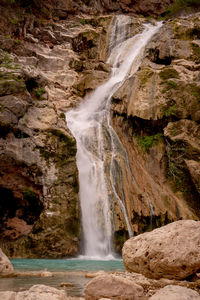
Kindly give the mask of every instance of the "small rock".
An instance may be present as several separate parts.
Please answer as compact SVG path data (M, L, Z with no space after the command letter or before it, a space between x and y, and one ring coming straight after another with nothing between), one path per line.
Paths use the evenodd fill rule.
M42 300L66 300L68 299L66 294L63 290L59 290L55 288L49 286L43 285L33 285L28 291L20 292L17 293L16 300L29 300L33 299Z
M139 298L143 296L144 289L141 286L137 284L133 281L123 277L111 274L107 274L105 275L101 275L91 280L86 286L85 291L84 290L86 299L99 299L103 298L120 299L129 299L133 300L138 299L146 299L144 298Z
M12 276L14 273L14 269L12 265L7 257L0 248L0 277L8 276Z
M169 285L165 287L156 292L149 300L200 300L200 295L195 291L191 289L184 287L172 285Z
M100 275L104 275L107 273L105 271L101 270L97 272L86 273L85 276L87 278L94 278Z
M7 300L15 300L16 292L8 291L2 291L4 292L0 292L0 299Z
M40 273L40 276L43 277L51 277L54 275L50 272L48 271L44 271Z
M60 287L72 287L75 285L73 283L67 282L62 282L61 284L60 282Z

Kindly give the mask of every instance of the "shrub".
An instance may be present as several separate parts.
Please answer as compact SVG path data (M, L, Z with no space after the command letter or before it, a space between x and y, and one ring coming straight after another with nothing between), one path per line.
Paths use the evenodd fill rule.
M143 152L145 152L149 151L149 150L152 146L157 144L159 140L162 136L162 134L160 133L157 134L149 136L139 136L137 137L137 141L141 148Z
M41 100L42 99L42 95L46 93L45 89L43 88L35 88L34 90L34 94L36 98Z

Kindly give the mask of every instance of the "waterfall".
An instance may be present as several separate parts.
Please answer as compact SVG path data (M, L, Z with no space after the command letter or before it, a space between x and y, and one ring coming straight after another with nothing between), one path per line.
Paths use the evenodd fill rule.
M140 34L131 37L131 33L128 26L131 22L131 17L125 16L115 16L110 30L109 49L110 54L108 61L112 67L112 72L109 80L84 99L80 106L66 113L66 120L69 128L76 139L77 145L77 164L79 172L80 195L79 193L82 219L83 240L84 255L92 257L106 257L112 253L112 240L113 228L111 204L113 197L117 200L125 219L126 225L130 236L132 235L131 228L127 214L126 207L125 197L122 186L118 187L115 181L117 175L119 178L121 175L119 158L117 158L119 152L128 169L130 169L126 152L120 142L111 124L110 117L110 101L113 95L128 77L137 71L141 61L145 46L151 38L158 30L161 26L161 24L154 26L151 24L144 24L144 31ZM132 180L134 185L134 177Z

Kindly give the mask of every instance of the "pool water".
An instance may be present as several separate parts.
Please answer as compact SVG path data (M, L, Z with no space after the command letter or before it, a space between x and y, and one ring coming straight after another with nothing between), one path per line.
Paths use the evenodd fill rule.
M2 278L0 281L0 291L6 290L15 291L20 291L29 289L33 285L37 284L41 284L48 285L53 287L60 288L60 284L64 282L72 283L72 286L66 287L64 288L68 296L76 296L78 297L83 296L84 286L92 279L84 277L87 273L96 272L100 270L109 271L123 271L124 267L122 259L102 260L80 259L11 259L11 263L13 264L15 271L21 275L16 277L10 278ZM44 270L49 271L53 273L53 277L40 277L40 272Z

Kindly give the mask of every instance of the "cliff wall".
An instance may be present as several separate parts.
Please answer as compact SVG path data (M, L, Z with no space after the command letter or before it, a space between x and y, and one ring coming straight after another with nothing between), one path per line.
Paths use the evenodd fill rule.
M4 252L11 257L60 257L74 255L79 251L81 234L78 195L78 176L75 159L76 151L76 144L67 127L64 112L80 103L85 95L94 89L108 78L110 69L106 63L107 53L107 33L112 16L90 16L102 12L122 12L151 14L152 10L146 4L138 11L134 5L140 1L123 1L119 2L93 1L76 2L68 1L59 1L58 5L52 1L33 1L27 2L17 1L12 5L4 0L0 7L0 154L0 190L2 201L2 207L0 215L0 245ZM146 49L144 60L136 75L129 78L112 99L112 119L113 125L129 157L130 168L136 183L131 190L132 198L124 177L127 210L134 235L178 219L199 219L199 140L200 58L199 54L200 44L200 16L196 15L167 21ZM120 251L122 245L127 236L127 230L120 207L115 202L113 206L114 216L116 249ZM133 34L139 32L141 23L145 19L133 18ZM150 6L155 1L148 2Z

